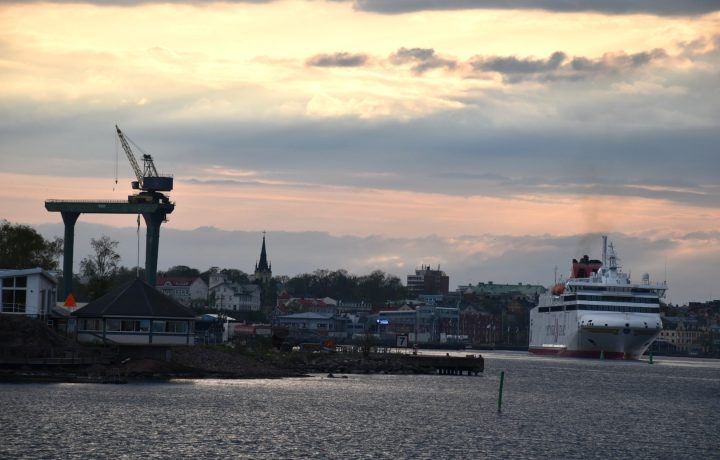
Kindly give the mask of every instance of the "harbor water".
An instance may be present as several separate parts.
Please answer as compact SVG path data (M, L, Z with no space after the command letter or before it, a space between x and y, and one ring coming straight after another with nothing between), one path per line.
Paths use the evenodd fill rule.
M427 458L634 458L720 458L720 361L655 357L654 363L536 357L523 352L483 352L486 368L483 376L432 376L350 375L345 378L312 377L275 380L199 380L119 385L85 384L0 384L0 458ZM502 412L498 413L498 388L501 371L505 371Z

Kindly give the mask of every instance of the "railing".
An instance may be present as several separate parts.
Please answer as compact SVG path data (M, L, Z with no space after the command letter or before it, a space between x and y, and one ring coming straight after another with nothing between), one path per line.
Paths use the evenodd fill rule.
M53 199L49 199L44 201L47 203L70 203L91 204L125 204L129 203L125 200L65 200Z
M8 303L3 303L0 311L3 313L26 313L26 305L24 304Z

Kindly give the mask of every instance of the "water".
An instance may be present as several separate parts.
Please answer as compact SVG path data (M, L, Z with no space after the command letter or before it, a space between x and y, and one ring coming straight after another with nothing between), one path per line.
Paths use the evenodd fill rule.
M638 362L599 361L535 357L525 353L483 352L487 364L483 377L453 376L350 376L346 379L313 378L276 380L200 380L164 383L133 383L126 385L64 384L0 384L0 458L389 458L654 458L720 458L720 362L711 360L656 358L654 365ZM496 413L500 370L506 371L502 414Z

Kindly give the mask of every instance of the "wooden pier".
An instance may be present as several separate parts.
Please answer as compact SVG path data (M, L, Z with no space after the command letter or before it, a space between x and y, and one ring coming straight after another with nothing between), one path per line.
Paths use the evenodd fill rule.
M464 357L444 356L438 356L416 357L415 359L424 366L432 367L436 369L437 373L441 375L474 375L476 376L484 370L484 359L479 355L469 355Z

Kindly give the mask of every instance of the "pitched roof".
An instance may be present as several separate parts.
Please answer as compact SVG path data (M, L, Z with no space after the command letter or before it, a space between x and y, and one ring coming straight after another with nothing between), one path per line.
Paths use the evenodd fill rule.
M277 318L282 319L296 319L300 320L305 319L311 320L316 319L329 319L333 318L334 314L332 313L324 313L306 312L304 313L300 313L281 316Z
M200 277L186 277L161 276L157 277L156 286L160 287L165 285L180 286L190 286L198 280L203 281Z
M191 310L169 297L163 294L145 282L139 279L134 280L111 291L107 294L89 303L85 306L72 313L73 317L121 316L132 317L195 318L195 314Z

